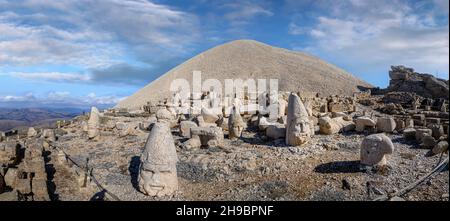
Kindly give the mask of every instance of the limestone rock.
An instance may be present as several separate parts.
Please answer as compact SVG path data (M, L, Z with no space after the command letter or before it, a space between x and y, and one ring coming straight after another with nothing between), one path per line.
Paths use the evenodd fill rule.
M390 117L380 117L382 118L378 118L377 121L376 128L377 126L377 131L380 132L392 133L395 129L396 128L396 124L394 119Z
M83 121L82 121L80 125L83 132L87 133L88 131L88 126L87 122Z
M288 101L287 123L286 130L286 144L289 145L296 146L301 145L306 143L310 140L312 135L314 134L314 130L312 130L312 126L309 120L309 116L306 109L303 104L303 103L297 95L293 93L290 93Z
M389 73L391 79L388 87L387 91L405 92L409 92L414 93L423 97L430 98L442 98L449 99L449 90L448 81L442 79L436 78L430 74L422 74L414 72L414 69L401 66L392 66L391 69L392 69Z
M115 127L117 130L126 130L127 126L128 128L127 123L123 122L122 122L116 122Z
M19 198L17 190L14 190L10 192L7 192L0 194L0 201L19 201Z
M319 121L320 133L328 135L335 134L341 132L345 132L350 131L355 129L355 125L356 124L351 121L347 121L342 118L343 117L331 118L327 117L323 117L319 119Z
M44 129L42 133L42 137L47 141L49 141L54 142L56 139L55 133L53 129Z
M126 124L125 123L125 128L119 131L119 136L122 137L133 135L136 135L138 133L139 123L137 122L131 122Z
M394 150L394 146L390 138L383 134L373 134L364 138L361 144L361 148L360 155L361 164L371 166L382 166L386 164L386 154L392 154Z
M442 125L437 124L433 124L429 127L431 127L433 139L434 137L436 140L440 140L438 139L445 134L444 131L444 129Z
M36 137L37 136L37 132L33 127L29 127L27 134L27 137L32 138L32 137Z
M16 168L8 168L8 169L5 175L4 179L6 186L8 186L12 188L15 188L15 184L17 176L18 176Z
M405 120L405 127L408 128L413 128L414 126L414 120L409 118Z
M25 150L24 157L26 160L33 160L37 158L41 158L43 156L44 148L44 140L42 139L29 139L27 140L26 141L26 146Z
M31 183L29 179L16 179L16 188L15 188L19 193L24 195L33 193L32 192L31 187Z
M397 119L399 118L395 119L394 118L396 126L395 130L400 132L401 131L406 127L405 120L401 119Z
M158 120L158 122L169 122L173 120L174 119L174 115L169 110L165 108L161 108L163 109L159 109L156 113L156 117Z
M138 180L139 186L139 190L145 194L159 197L167 195L172 195L178 188L178 183L176 165L178 160L176 152L176 148L174 142L168 123L164 122L157 122L154 126L149 135L143 152L141 158L140 170Z
M288 102L285 100L281 98L279 98L278 101L278 109L279 107L278 113L278 117L280 118L285 116L287 112Z
M426 148L430 148L430 149L434 147L437 143L435 139L430 135L429 134L425 134L422 139L421 142L422 146Z
M268 138L275 139L285 138L286 134L286 129L284 125L280 124L275 124L277 125L270 125L266 130L266 135Z
M265 131L270 125L274 125L277 123L273 122L269 122L269 120L265 117L261 116L258 121L258 129L261 131Z
M416 129L412 128L405 128L407 129L403 130L403 134L404 138L410 140L415 139L416 135Z
M202 146L211 147L213 147L222 146L224 137L222 129L218 127L195 127L191 128L191 137L198 136L200 139Z
M198 124L198 126L201 127L215 127L218 125L215 123L209 123L205 122L203 116L199 115L201 116L197 116L197 119L196 117Z
M355 120L356 126L356 131L359 132L363 132L365 129L370 128L374 128L376 126L376 122L370 118L368 117L366 117L362 116L364 117L359 117Z
M50 201L50 198L48 193L47 184L45 179L40 178L38 179L33 179L32 182L32 187L33 197L34 201Z
M432 153L435 154L440 154L440 153L448 151L448 146L449 146L447 141L441 141L432 149Z
M181 121L180 124L180 132L181 136L188 138L191 137L190 134L190 129L193 127L197 127L197 124L195 122L191 121Z
M143 131L151 131L151 130L153 126L157 121L157 118L155 116L151 116L153 117L150 117L146 120L142 122L139 123L139 129Z
M196 149L201 147L201 142L199 136L194 136L183 143L183 147L187 150L189 150Z
M16 141L5 141L0 143L0 164L7 164L5 165L13 164L17 163L20 159L19 147Z
M223 117L219 120L218 124L220 128L221 127L223 131L227 131L229 130L228 125L229 118L225 117Z
M205 108L202 108L201 111L201 116L202 116L204 121L206 122L204 123L215 123L218 119L219 121L219 116L209 109Z
M420 143L421 143L424 136L426 135L430 135L430 136L432 135L432 131L431 129L419 128L420 129L416 129L416 133L415 137L417 142Z
M342 117L343 119L348 121L349 119L348 115L343 112L332 112L331 115L332 113L332 118Z

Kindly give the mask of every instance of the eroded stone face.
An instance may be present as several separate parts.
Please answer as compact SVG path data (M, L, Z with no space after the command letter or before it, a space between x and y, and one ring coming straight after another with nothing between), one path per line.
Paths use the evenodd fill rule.
M229 138L232 139L236 139L240 137L241 137L242 133L246 126L239 112L236 107L233 107L231 114L229 118L228 124L229 130Z
M394 146L390 138L383 134L373 134L365 137L361 144L361 148L360 155L361 164L371 166L382 166L387 163L385 155L392 154L394 150Z
M165 122L159 122L154 125L147 140L143 154L141 156L141 161L139 177L138 176L139 190L143 193L151 196L155 196L159 197L173 194L178 188L178 184L176 166L177 160L176 149L170 129L169 124Z
M139 177L139 184L141 192L151 196L155 196L160 197L173 194L178 188L178 182L177 178L176 169L171 168L169 167L165 168L162 166L156 166L149 164L143 164L141 167L141 171Z
M307 111L299 97L295 94L291 93L289 97L288 106L287 120L286 135L286 144L295 146L304 144L308 142L313 134L311 125Z

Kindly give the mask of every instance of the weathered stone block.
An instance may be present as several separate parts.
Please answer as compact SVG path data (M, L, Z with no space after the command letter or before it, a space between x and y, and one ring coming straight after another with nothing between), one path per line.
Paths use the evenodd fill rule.
M396 126L396 124L393 118L389 117L382 117L377 119L377 123L376 128L377 126L377 131L382 132L391 133L395 130Z
M197 127L197 124L195 122L191 121L181 121L180 124L180 132L181 136L186 137L191 137L190 134L190 129L193 127Z

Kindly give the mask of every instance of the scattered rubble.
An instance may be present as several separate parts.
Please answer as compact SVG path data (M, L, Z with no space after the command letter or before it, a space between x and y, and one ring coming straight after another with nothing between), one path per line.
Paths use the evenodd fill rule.
M405 67L392 67L390 87L386 89L373 89L346 96L337 95L322 97L318 94L309 94L301 92L284 92L263 94L267 97L267 110L243 111L249 103L250 96L240 99L231 97L223 110L201 108L194 114L183 114L181 110L195 100L188 100L181 97L144 105L140 110L114 109L100 111L93 106L90 114L77 117L70 121L59 122L56 128L28 128L23 131L8 131L0 134L0 200L210 200L372 200L407 186L413 181L429 172L444 155L448 155L448 136L449 132L448 97L444 96L445 88L444 82L431 76L419 74ZM390 198L390 200L448 200L448 168L434 178L430 184L418 186L416 191ZM205 93L208 105L220 101L216 95Z

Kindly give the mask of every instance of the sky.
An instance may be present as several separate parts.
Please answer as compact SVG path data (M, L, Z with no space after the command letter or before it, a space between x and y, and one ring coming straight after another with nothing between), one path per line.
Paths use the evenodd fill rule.
M431 74L448 80L449 65L449 0L340 0L257 0L112 0L0 0L0 107L68 107L111 106L128 96L177 65L203 51L215 46L237 39L252 39L274 46L312 54L342 68L375 86L386 87L389 81L388 72L391 65L405 65L413 68L418 72Z

